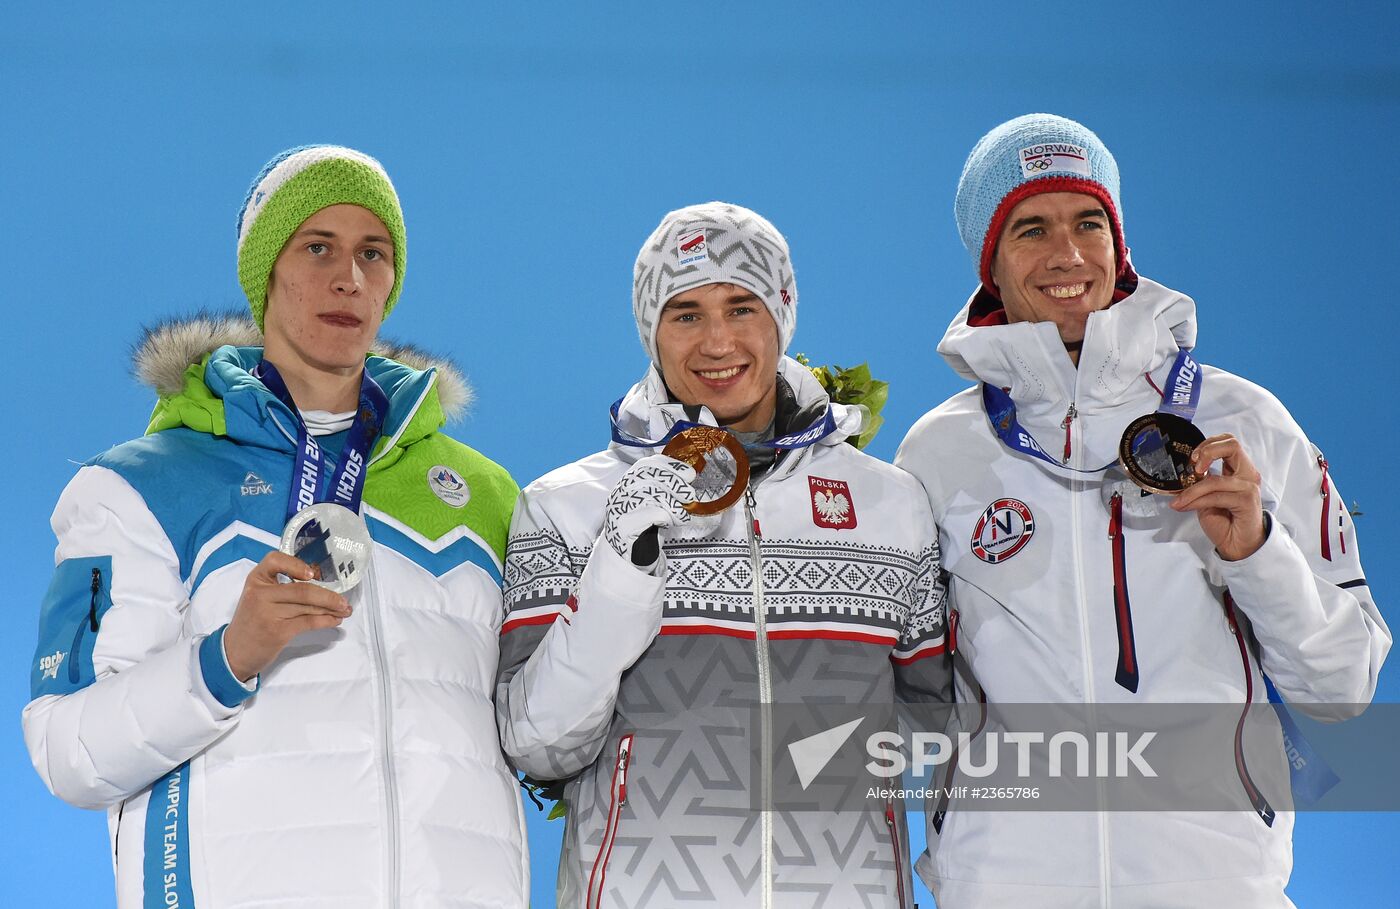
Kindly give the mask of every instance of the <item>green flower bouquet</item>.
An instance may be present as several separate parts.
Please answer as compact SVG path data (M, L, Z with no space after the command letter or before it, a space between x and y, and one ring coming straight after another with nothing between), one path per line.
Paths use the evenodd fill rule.
M858 436L851 436L846 440L859 449L863 449L872 441L884 422L880 413L888 398L889 383L873 379L867 362L848 369L834 365L812 366L806 355L799 353L795 359L811 371L834 403L864 407L867 413L867 420Z

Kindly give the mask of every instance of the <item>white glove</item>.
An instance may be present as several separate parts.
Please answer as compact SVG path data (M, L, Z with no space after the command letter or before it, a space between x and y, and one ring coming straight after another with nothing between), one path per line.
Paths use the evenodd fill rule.
M684 463L668 456L657 454L638 460L617 483L607 501L603 535L608 544L620 555L643 567L655 562L659 550L655 528L670 527L687 522L691 516L683 506L696 500L692 484L696 475L694 470ZM645 545L634 551L640 537Z

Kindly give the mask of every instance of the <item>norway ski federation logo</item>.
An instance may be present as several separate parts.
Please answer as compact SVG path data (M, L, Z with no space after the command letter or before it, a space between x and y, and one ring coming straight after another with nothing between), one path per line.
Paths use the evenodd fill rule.
M677 249L680 266L684 267L708 260L707 241L705 230L701 229L682 233L677 240Z
M445 503L455 508L461 508L469 501L471 493L467 484L457 473L450 468L442 465L435 465L428 473L428 484L433 493Z
M1034 533L1034 520L1031 510L1021 501L1009 498L1000 498L989 505L979 518L973 531L971 541L972 553L988 564L998 564L1007 560L1021 551L1030 541Z
M816 526L834 529L853 529L858 525L852 497L847 482L809 476L809 487L812 497L813 519Z
M272 486L255 473L250 471L246 475L241 486L241 495L246 496L269 494L272 492Z

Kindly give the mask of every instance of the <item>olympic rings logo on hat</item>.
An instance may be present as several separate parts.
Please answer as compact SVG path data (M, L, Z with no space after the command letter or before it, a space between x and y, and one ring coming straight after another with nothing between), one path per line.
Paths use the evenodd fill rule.
M1052 160L1048 157L1037 160L1023 162L1023 169L1027 171L1044 171L1049 169L1052 165Z

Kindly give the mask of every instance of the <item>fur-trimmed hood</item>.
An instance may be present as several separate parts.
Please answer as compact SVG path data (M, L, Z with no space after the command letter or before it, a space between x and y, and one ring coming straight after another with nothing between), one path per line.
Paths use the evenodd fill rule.
M246 312L229 311L216 313L200 312L190 316L176 317L145 327L141 337L133 347L132 368L135 377L163 397L177 394L184 388L184 372L220 346L261 346L264 337ZM436 386L439 403L448 422L454 422L464 416L474 400L474 393L461 371L449 360L413 346L381 338L371 347L370 354L393 360L417 370L436 369Z

